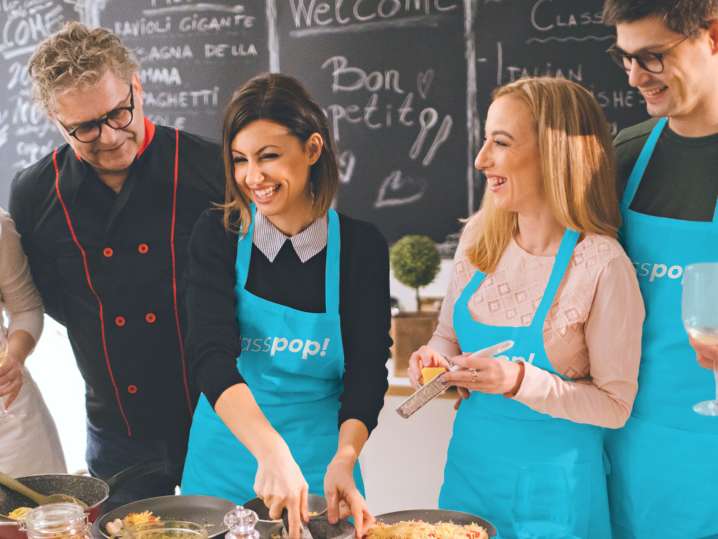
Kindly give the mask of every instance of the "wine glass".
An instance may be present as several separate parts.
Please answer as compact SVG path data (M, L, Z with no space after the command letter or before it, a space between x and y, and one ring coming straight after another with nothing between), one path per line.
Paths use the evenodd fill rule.
M1 367L7 358L8 348L8 344L6 335L4 330L0 326L0 365ZM4 398L0 398L0 421L11 418L12 414L5 408Z
M682 306L682 318L686 330L693 340L702 344L713 346L718 346L718 263L700 263L690 265L685 268L683 283ZM715 400L708 400L694 404L693 409L698 414L709 416L718 416L718 366L714 366L714 373L716 380L717 393Z
M519 467L512 508L514 533L517 539L580 539L574 534L575 524L574 503L578 502L571 491L565 467L557 464L537 463L531 466L526 465Z

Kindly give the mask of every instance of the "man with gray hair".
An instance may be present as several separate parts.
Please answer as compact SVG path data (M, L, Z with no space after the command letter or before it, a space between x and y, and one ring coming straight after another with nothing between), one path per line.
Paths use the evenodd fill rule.
M157 495L172 494L179 481L196 397L188 376L183 343L183 296L188 239L197 217L214 202L222 202L224 184L220 146L184 132L153 124L143 113L143 96L137 61L117 36L106 30L72 22L40 44L30 59L29 70L35 96L67 142L16 176L12 185L10 207L48 313L65 326L86 386L87 428L87 461L91 474L104 478L141 461L158 460L165 464L163 472L131 483L112 498L112 505Z
M638 88L653 119L621 131L616 140L623 218L622 241L637 270L646 310L638 391L631 418L622 430L607 432L607 449L610 460L609 491L614 539L661 537L687 539L718 537L718 417L697 414L692 406L715 395L714 378L708 370L718 367L718 345L714 337L706 339L687 336L681 321L681 277L686 265L698 262L718 262L718 91L718 0L604 0L604 22L616 26L617 40L608 53L627 72L629 85ZM718 414L718 405L698 410Z

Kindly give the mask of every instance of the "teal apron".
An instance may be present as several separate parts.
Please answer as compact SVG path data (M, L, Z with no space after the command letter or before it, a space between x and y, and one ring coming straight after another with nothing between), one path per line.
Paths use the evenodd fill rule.
M331 209L328 213L328 232L325 277L325 313L309 313L271 302L248 292L245 287L251 259L254 218L247 234L239 239L236 262L237 319L242 337L242 347L237 366L263 413L288 445L308 484L310 493L324 495L323 482L327 467L336 453L338 441L338 415L343 387L344 359L339 310L340 231L338 214ZM182 494L201 494L222 497L241 504L255 497L253 486L257 469L257 461L218 417L203 394L194 413L182 483ZM358 464L353 473L358 489L363 490Z
M630 206L666 121L665 117L657 123L642 150L631 174L621 203L624 223L621 233L622 242L636 269L646 309L638 392L630 419L625 428L607 435L607 448L611 463L609 491L614 534L619 539L660 537L682 539L713 537L718 534L718 418L700 416L691 410L694 404L715 394L713 375L698 365L681 320L681 285L683 270L690 263L718 261L718 207L712 222L687 221L636 213ZM675 178L679 182L690 181L685 178Z
M456 415L439 503L441 508L464 511L487 518L495 524L502 539L525 538L568 539L610 539L610 529L602 443L603 429L541 414L515 400L499 395L472 392L469 399L463 401ZM514 346L508 353L514 361L522 360L561 377L553 368L544 348L543 335L544 323L565 273L579 236L578 232L566 230L545 291L529 327L502 327L485 325L474 320L468 308L469 299L475 294L486 275L477 270L455 304L453 323L461 350L468 353L507 340L514 340Z

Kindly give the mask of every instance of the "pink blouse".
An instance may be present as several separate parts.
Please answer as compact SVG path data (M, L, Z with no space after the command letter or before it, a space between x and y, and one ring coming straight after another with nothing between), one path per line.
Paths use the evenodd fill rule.
M645 312L634 268L618 242L610 237L589 234L577 244L570 263L544 324L543 331L545 349L554 370L576 381L568 381L530 364L526 364L525 377L515 399L535 410L555 417L612 428L620 428L628 419L637 390L637 378L641 352L642 326ZM512 240L507 247L494 273L486 277L469 301L469 309L474 319L483 324L499 326L528 326L540 302L556 257L531 255ZM447 357L462 354L452 324L454 304L476 270L464 255L465 243L461 242L456 256L452 279L441 309L438 327L429 343L430 347Z

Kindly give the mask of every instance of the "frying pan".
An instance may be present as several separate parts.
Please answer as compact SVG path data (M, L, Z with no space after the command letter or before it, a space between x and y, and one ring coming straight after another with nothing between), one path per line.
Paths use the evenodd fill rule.
M101 516L93 525L93 536L109 538L106 529L106 524L118 518L121 519L130 513L148 511L164 520L177 520L195 522L206 526L209 538L220 537L229 530L223 522L224 515L236 507L233 502L220 498L208 496L190 495L192 496L162 496L135 501L117 508Z
M349 539L354 537L354 526L344 519L333 525L329 524L326 513L327 503L323 496L309 494L308 501L308 508L311 513L318 513L318 515L310 517L310 521L307 525L313 539ZM243 504L245 508L254 511L259 519L255 528L260 534L260 539L269 539L275 536L283 537L282 532L285 528L285 521L287 517L285 510L281 519L273 520L269 517L269 510L260 498L255 498Z
M481 517L467 513L447 510L425 509L423 510L405 510L377 515L375 520L390 524L411 520L421 520L428 523L451 522L460 525L470 524L474 523L486 529L490 538L496 537L497 532L495 526L487 520ZM268 510L264 504L258 497L244 504L244 507L256 512L259 519L256 529L260 532L261 539L270 539L274 533L281 536L283 528L282 520L270 520ZM352 539L354 535L354 528L345 520L340 521L336 526L329 525L326 519L319 519L314 522L316 526L310 526L313 539Z
M62 493L71 495L83 501L88 506L86 510L90 522L94 521L101 513L102 505L116 488L127 481L165 470L166 465L158 461L151 461L137 464L126 468L105 481L95 477L66 474L48 474L27 476L17 478L20 482L42 494ZM0 513L7 515L11 511L19 507L37 507L36 503L12 490L0 485ZM1 520L0 525L0 539L23 539L27 536L18 529L16 524Z
M394 524L402 521L415 520L421 520L428 523L449 522L460 525L475 523L487 530L489 537L495 537L497 532L495 526L488 521L480 517L467 513L455 511L436 509L431 509L427 510L407 510L388 513L376 516L376 520L389 524Z

